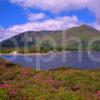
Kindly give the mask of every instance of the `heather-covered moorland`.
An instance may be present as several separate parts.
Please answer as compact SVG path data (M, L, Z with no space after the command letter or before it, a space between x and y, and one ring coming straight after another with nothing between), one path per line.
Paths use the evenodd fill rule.
M0 59L0 100L100 100L100 70L83 70L68 68L63 68L55 70L45 71L36 71L30 68L26 68L19 66L21 65L16 65L8 62L4 60Z

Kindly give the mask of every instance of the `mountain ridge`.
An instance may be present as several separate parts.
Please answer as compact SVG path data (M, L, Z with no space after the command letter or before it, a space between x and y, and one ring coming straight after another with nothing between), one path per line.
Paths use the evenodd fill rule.
M25 47L25 43L28 43L28 46L31 47L31 48L36 46L36 39L34 38L39 38L41 39L46 36L46 37L49 36L55 41L58 47L60 46L61 48L62 37L63 31L60 30L56 31L58 30L54 31L49 31L43 30L41 31L29 31L21 33L10 38L1 42L0 45L2 45L2 47L8 48L12 47L13 49L14 45L10 42L13 40L16 40L17 43L19 48L21 48ZM67 39L72 36L75 36L81 39L83 43L83 45L86 49L86 46L89 40L93 39L92 38L100 36L100 31L97 30L85 24L82 25L78 27L73 27L69 29L65 30L64 29L64 33L65 33L67 37L65 38ZM71 46L67 46L71 48L76 45L74 42L70 42L72 43L67 43ZM48 43L44 43L44 44L48 45L51 43L46 44ZM27 39L29 39L32 41L27 41ZM75 46L74 50L76 48Z

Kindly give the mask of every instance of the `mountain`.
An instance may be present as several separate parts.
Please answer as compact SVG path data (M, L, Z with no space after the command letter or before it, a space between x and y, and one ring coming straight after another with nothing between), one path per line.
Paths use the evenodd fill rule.
M100 31L97 30L89 26L84 24L85 25L78 26L80 27L75 27L68 29L64 31L30 31L21 33L8 39L3 41L0 43L2 48L13 48L16 43L17 45L17 47L22 48L27 46L28 43L28 47L31 48L35 48L36 46L36 38L39 38L40 40L44 38L45 36L47 39L48 35L51 39L52 37L51 41L55 41L55 44L56 42L58 49L59 47L61 48L63 38L62 40L62 34L65 34L66 38L66 42L67 41L69 37L74 37L72 36L79 38L82 42L84 51L85 49L86 51L88 41L96 37L100 36ZM70 42L66 43L66 48L69 50L76 50L77 46L77 43L74 41L68 41ZM51 46L51 42L46 41L42 43L42 46L45 46L47 49L47 46ZM93 48L99 49L98 48L100 49L99 43L96 43L99 44L94 46L97 46Z

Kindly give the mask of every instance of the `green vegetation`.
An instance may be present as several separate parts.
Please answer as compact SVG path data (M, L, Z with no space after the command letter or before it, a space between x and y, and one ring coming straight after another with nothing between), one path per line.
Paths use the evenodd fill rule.
M100 70L83 70L68 68L60 68L55 70L43 71L36 71L30 68L24 68L19 65L17 65L7 62L4 60L0 59L0 100L99 100L100 98Z
M3 41L0 44L1 46L2 47L0 48L4 50L1 50L1 52L6 53L12 52L9 49L10 47L10 49L14 49L14 47L18 48L19 50L19 52L24 53L22 52L27 52L27 49L24 48L28 48L29 53L33 53L38 52L43 53L53 50L53 49L59 51L63 50L72 51L77 51L78 45L78 44L82 44L82 50L86 51L87 49L88 42L91 40L93 40L98 37L100 36L100 31L97 30L87 25L82 25L79 27L74 27L64 31L65 32L61 31L38 31L34 32L34 31L25 32L15 36ZM94 41L96 42L92 45L91 50L96 51L100 51L100 44L99 39L98 41ZM75 40L66 41L71 37L77 37L79 41L80 38L80 42L74 41ZM62 36L63 34L65 38L66 37L65 44L66 45L62 44L63 38L62 40ZM37 39L40 46L40 50L38 47L36 44L37 44ZM53 43L51 42L55 42L55 43L57 47L53 47ZM44 41L42 41L44 43L41 43L41 40L43 39L47 39ZM8 50L3 49L3 48L8 48ZM64 46L63 48L61 47Z
M8 54L14 51L14 49L12 48L8 49L10 48L2 48L0 51L0 53L7 54Z

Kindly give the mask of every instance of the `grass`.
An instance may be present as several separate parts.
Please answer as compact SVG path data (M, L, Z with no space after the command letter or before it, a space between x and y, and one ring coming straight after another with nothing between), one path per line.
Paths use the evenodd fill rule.
M36 71L30 68L24 68L19 65L12 64L4 60L0 59L0 100L100 100L100 70L83 70L68 68L69 69L64 68L55 70L45 71Z

